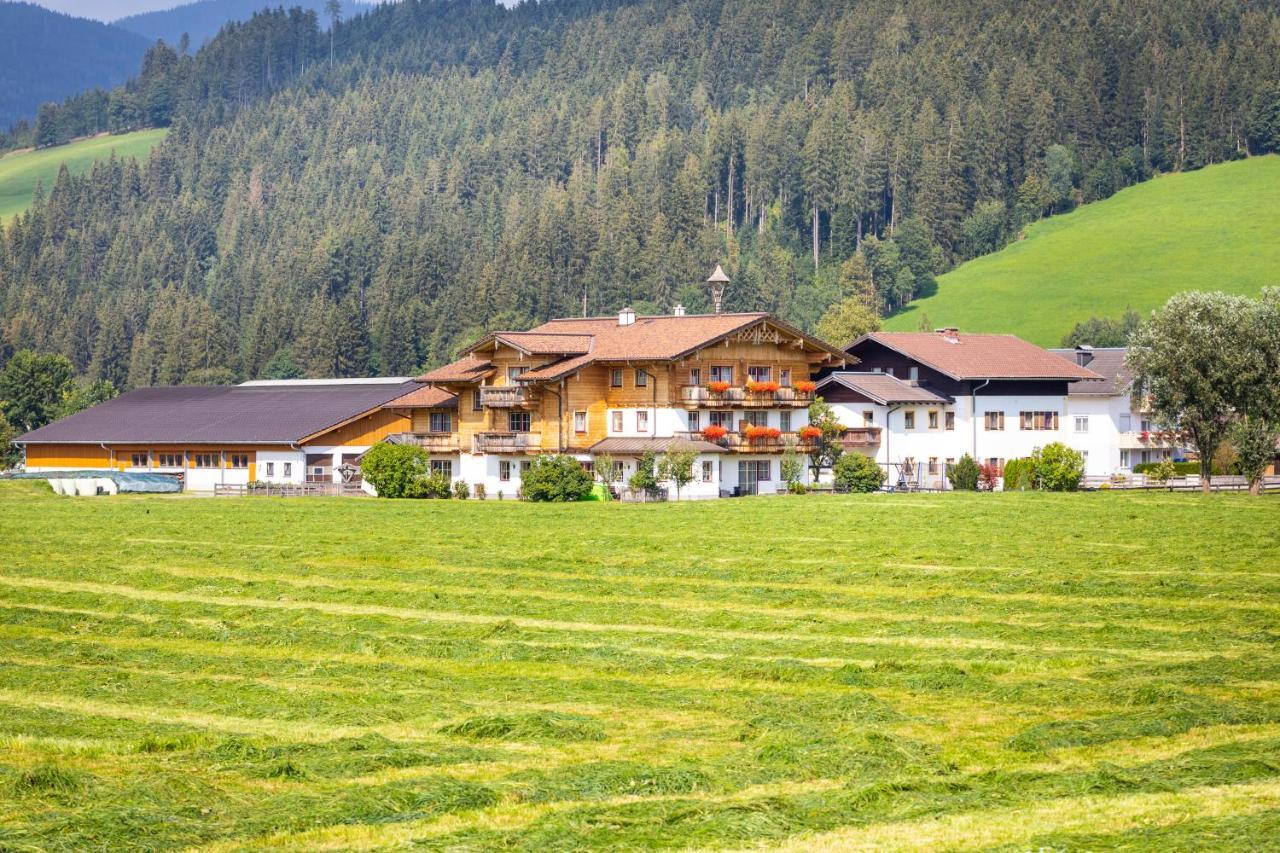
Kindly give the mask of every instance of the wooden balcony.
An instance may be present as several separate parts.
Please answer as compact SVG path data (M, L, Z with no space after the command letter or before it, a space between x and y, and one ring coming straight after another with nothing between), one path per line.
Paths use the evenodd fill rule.
M881 442L881 428L877 427L846 428L841 436L841 444L847 449L858 449L878 446Z
M457 433L398 433L387 436L388 443L419 446L431 453L452 453L459 452L461 446L459 437Z
M750 439L742 432L730 432L723 437L712 442L734 453L780 453L793 445L797 453L808 454L813 448L812 442L800 436L799 432L786 432L775 438L763 437ZM676 437L694 441L710 441L700 432L681 431L674 433Z
M782 387L773 392L752 392L743 387L732 387L723 391L717 392L704 385L681 387L681 402L688 408L708 407L713 408L738 408L807 407L814 400L814 392L799 391L792 387Z
M519 386L505 386L501 387L484 387L480 388L482 405L491 408L506 408L521 407L531 405L538 401L539 395L536 389Z
M477 433L473 438L473 453L525 453L538 452L541 448L541 434L537 432L529 432L492 431Z

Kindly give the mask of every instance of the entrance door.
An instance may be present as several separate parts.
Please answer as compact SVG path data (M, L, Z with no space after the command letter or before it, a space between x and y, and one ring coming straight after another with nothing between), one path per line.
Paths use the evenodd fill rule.
M739 490L741 494L748 494L752 495L759 494L759 483L772 481L772 464L770 460L742 460L738 462L739 479Z

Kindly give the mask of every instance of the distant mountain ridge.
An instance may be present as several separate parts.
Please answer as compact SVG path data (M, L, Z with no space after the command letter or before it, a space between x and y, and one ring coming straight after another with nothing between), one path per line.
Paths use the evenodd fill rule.
M175 46L184 33L189 36L192 49L197 49L220 31L228 22L248 20L254 14L268 8L284 7L288 8L299 7L316 13L323 26L328 26L324 0L199 0L169 9L139 14L120 18L113 25L153 40L163 40ZM343 0L343 19L368 10L372 4L359 0Z
M121 84L137 73L143 56L150 44L147 38L115 26L52 11L33 4L0 0L0 81L0 128L5 128L22 119L33 120L41 103L63 99L96 88L108 89Z

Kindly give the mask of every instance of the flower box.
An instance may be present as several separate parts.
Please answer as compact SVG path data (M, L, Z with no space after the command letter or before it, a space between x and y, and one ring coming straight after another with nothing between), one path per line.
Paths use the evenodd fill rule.
M728 431L725 427L716 424L712 424L703 428L701 432L703 438L712 442L716 442L722 439L726 436Z
M726 381L711 381L707 386L710 391L715 394L722 394L728 391L731 387L731 383Z
M811 425L803 426L799 431L799 435L803 440L812 441L820 438L822 434L822 430L818 427Z
M781 430L777 428L764 426L748 425L743 433L749 442L757 442L769 440L778 440L781 436Z
M779 390L780 386L778 382L769 380L759 381L749 380L746 385L746 388L749 393L758 394L775 393Z
M793 383L793 388L797 393L810 394L815 392L817 388L817 384L815 381L805 380L801 380Z

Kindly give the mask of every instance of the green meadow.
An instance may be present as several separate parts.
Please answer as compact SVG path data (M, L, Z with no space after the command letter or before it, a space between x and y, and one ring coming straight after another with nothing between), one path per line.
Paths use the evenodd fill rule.
M168 129L156 129L116 135L97 136L64 145L37 150L28 150L0 156L0 220L5 220L23 211L30 205L37 183L42 183L46 192L53 186L61 167L65 164L72 173L77 174L87 171L95 161L108 158L114 152L117 157L145 160L154 146L166 136Z
M60 498L29 482L0 484L0 849L371 849L409 846L426 850L736 849L1257 850L1275 846L1280 827L1280 502L1230 494L978 494L775 497L664 505L399 502L353 499Z
M937 294L917 300L884 323L887 330L915 330L925 315L931 328L950 324L967 331L1013 333L1043 346L1057 346L1074 324L1093 316L1120 317L1128 307L1144 313L1164 303L1172 294L1185 290L1219 290L1252 296L1265 286L1280 286L1280 156L1270 155L1160 177L1122 190L1112 197L1033 224L1025 230L1025 237L999 252L977 258L940 277Z

